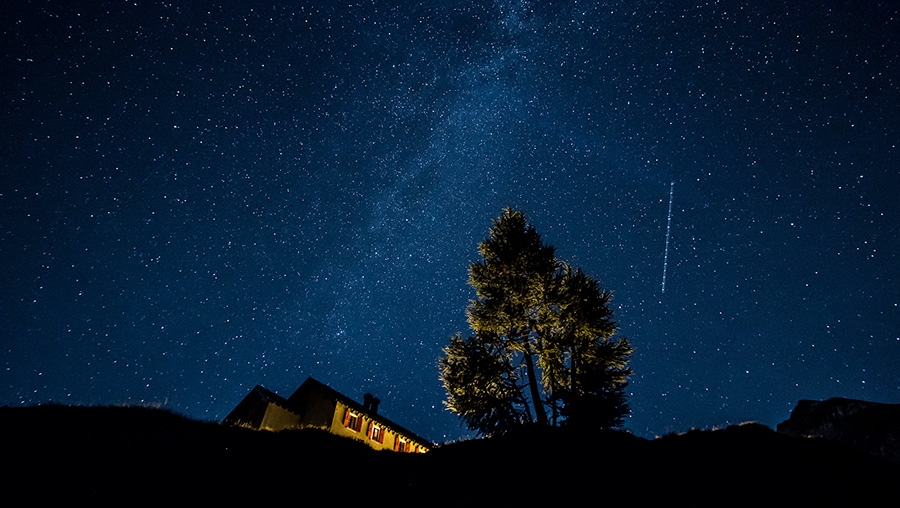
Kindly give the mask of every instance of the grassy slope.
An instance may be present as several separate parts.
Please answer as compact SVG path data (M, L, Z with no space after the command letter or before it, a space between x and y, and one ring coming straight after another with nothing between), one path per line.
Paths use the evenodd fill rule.
M585 437L553 429L530 429L499 439L474 440L445 445L428 454L415 456L373 451L363 444L314 430L271 433L224 427L215 423L193 421L167 411L152 408L39 406L30 408L0 408L0 453L13 470L2 477L4 495L27 491L33 500L93 500L102 502L192 500L229 505L270 503L287 495L301 505L313 493L326 493L332 499L372 500L375 505L518 506L573 504L586 496L592 504L634 505L649 502L685 500L693 504L757 505L761 504L852 505L897 498L900 464L890 463L823 441L793 438L754 424L713 431L696 431L649 441L620 431Z

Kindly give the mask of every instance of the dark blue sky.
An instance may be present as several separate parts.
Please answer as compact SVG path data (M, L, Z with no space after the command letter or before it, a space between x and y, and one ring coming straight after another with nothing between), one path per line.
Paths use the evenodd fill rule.
M787 418L797 400L837 396L900 403L900 155L900 9L892 2L609 2L203 2L192 8L156 1L10 1L0 6L0 123L0 404L153 404L202 420L220 420L257 383L286 397L309 375L354 398L368 391L383 399L380 412L437 443L470 435L444 407L436 360L451 335L466 331L467 269L492 221L506 205L522 209L560 258L580 267L612 291L619 330L635 344L627 428L642 437L753 420L772 426ZM665 294L661 292L670 183L674 186Z

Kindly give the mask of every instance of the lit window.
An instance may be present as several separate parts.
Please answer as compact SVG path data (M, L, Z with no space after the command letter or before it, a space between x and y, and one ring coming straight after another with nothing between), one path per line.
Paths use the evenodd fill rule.
M409 452L410 448L410 443L407 439L400 436L395 437L394 451L399 452Z
M345 427L357 432L361 431L362 423L362 417L358 414L351 411L348 408L345 412L344 425Z
M384 440L384 428L374 423L375 422L370 422L368 430L367 435L372 440L383 444Z

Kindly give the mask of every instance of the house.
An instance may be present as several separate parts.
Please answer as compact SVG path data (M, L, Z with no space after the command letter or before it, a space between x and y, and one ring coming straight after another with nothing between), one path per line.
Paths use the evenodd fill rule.
M223 424L272 431L312 427L324 429L334 434L361 440L376 450L391 450L400 452L421 453L429 451L432 443L378 414L379 399L367 393L361 405L310 376L287 400L260 386L256 386L223 420Z

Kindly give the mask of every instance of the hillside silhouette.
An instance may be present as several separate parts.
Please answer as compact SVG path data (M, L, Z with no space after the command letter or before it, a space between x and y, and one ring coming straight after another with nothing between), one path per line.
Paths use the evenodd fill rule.
M3 477L3 491L10 500L19 498L23 492L35 501L149 502L165 501L240 504L287 498L300 502L344 496L378 506L499 506L570 505L588 498L593 504L663 502L688 502L694 505L748 505L801 503L807 505L861 504L895 498L900 463L825 440L794 437L754 423L714 430L697 430L648 440L623 431L574 432L556 428L523 428L500 438L479 439L445 444L426 454L403 454L373 450L365 444L312 429L269 433L192 420L166 410L142 407L89 407L46 405L26 408L0 408L3 457L10 466Z

